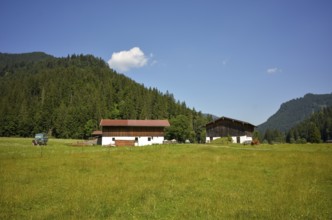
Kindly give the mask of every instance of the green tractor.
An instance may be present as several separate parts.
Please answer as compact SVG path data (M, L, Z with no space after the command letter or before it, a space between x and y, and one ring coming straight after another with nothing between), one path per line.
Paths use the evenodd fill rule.
M43 133L39 133L35 135L35 139L32 141L33 145L47 145L48 139L47 134Z

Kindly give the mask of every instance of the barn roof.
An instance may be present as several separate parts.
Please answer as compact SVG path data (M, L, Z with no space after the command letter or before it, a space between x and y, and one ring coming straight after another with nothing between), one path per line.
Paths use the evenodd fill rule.
M97 136L102 135L102 131L98 130L96 130L92 132L92 136Z
M102 119L100 123L100 126L114 126L133 127L166 127L170 126L168 120L118 120L106 119Z
M215 123L220 122L226 120L226 121L230 121L234 122L248 125L253 127L257 127L255 125L251 125L253 124L247 122L234 119L226 117L222 117L220 118L219 118L207 124L206 125L206 126L211 125Z

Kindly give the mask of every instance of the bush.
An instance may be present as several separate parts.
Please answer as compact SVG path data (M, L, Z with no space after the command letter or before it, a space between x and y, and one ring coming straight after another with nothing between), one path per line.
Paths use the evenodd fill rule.
M307 142L308 141L304 138L300 138L296 140L296 143L299 144L306 144Z

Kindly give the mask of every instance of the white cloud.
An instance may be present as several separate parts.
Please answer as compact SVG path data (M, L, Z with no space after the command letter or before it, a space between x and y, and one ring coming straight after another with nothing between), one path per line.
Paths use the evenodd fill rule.
M139 68L144 66L147 65L148 61L148 57L146 57L143 51L138 47L135 47L127 51L122 51L113 53L111 58L108 62L108 63L111 68L116 70L120 72L126 72L133 68Z
M274 68L270 68L265 71L269 74L275 74L279 72L281 72L283 71L279 68L275 67Z

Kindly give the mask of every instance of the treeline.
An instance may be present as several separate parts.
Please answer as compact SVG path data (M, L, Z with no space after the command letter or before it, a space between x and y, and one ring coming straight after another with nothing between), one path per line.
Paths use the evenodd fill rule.
M5 65L0 71L0 136L18 136L29 137L37 133L44 131L57 138L85 138L90 136L92 130L98 129L100 119L104 118L119 119L169 119L176 121L179 116L186 117L190 130L190 135L185 137L198 142L202 140L202 128L209 119L201 113L187 107L185 102L178 102L170 92L162 93L155 88L147 88L143 85L139 84L125 76L110 69L104 60L88 55L74 55L63 58L54 58L48 56L38 60L19 60L19 65L12 61L10 65Z
M306 142L313 143L317 143L331 141L332 139L332 107L326 107L315 113L308 119L307 119L290 129L286 132L282 132L276 129L267 129L264 135L260 136L261 141L269 143L308 143Z
M328 107L323 109L320 111L314 114L308 119L293 128L287 133L286 137L286 141L290 143L299 142L299 141L306 142L317 143L321 142L325 142L332 139L332 107Z

